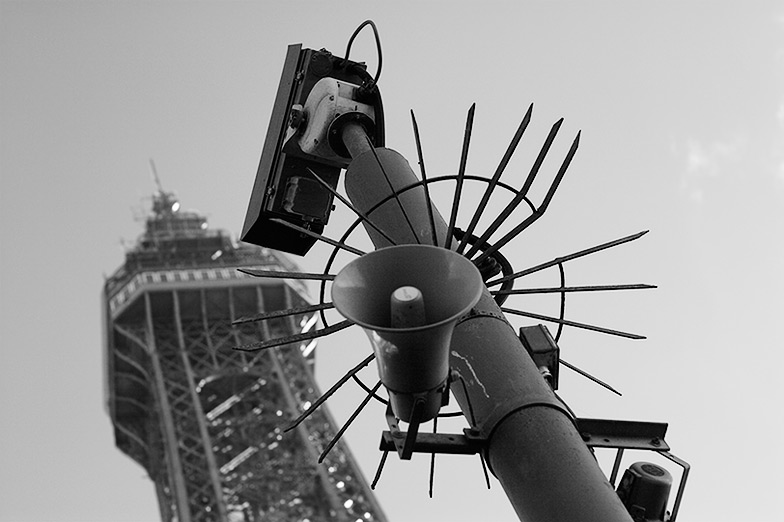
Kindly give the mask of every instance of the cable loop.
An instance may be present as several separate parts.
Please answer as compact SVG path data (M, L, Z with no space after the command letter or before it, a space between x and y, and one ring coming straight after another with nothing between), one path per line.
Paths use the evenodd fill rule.
M376 44L378 60L377 72L368 85L362 86L369 91L373 89L379 80L382 68L382 52L379 34L375 23L371 20L366 20L360 24L351 36L348 42L345 54L343 66L344 66L348 63L352 44L359 32L366 26L370 25L373 31Z

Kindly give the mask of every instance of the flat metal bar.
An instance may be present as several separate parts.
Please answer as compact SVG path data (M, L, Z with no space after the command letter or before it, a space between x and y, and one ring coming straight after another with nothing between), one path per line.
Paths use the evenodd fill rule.
M672 454L668 451L659 451L660 454L683 468L683 472L680 481L678 490L670 519L670 522L675 522L680 506L691 466L686 462Z
M578 132L547 193L541 205L525 220L492 245L473 261L480 264L485 258L489 257L495 252L510 242L545 213L571 162L579 146L580 132Z
M430 198L429 185L426 173L418 125L415 116L413 109L410 112L415 140L423 187L425 192L425 196L429 221L431 229L432 237L434 246L439 246L432 202Z
M293 429L325 402L344 384L353 376L370 363L375 358L375 354L371 352L371 354L349 371L328 390L315 401L313 403L309 409L304 412L287 426L284 430L285 433Z
M468 112L459 168L456 179L456 185L450 214L450 218L447 230L447 236L445 242L445 248L450 249L452 242L463 187L472 130L476 105L474 102Z
M564 319L518 310L502 307L501 309L503 312L555 323L598 332L637 340L647 338L636 334L619 331L597 326L585 323L581 323Z
M273 218L269 221L280 224L304 234L331 245L345 250L360 256L366 254L361 250L357 249L346 244L326 237L322 235L279 218Z
M366 396L363 400L329 443L318 458L318 463L322 463L323 461L334 446L339 440L355 419L371 399L375 393L380 387L382 383L380 379L372 389L372 393L366 395Z
M336 197L358 216L361 220L380 234L393 245L396 245L395 241L386 233L371 221L368 216L367 216L358 209L346 198L334 189L315 172L311 168L306 168L310 173L319 183Z
M617 476L622 460L624 452L624 448L618 448L609 480L610 484L615 488L616 486L615 481L616 483Z
M626 290L649 289L657 288L657 285L643 284L619 284L617 285L593 285L581 286L559 287L548 287L521 289L503 290L490 291L491 295L517 295L538 294L551 293L574 292L609 291Z
M646 230L638 233L598 245L561 257L556 258L552 260L498 279L487 282L487 287L498 285L510 280L516 279L571 260L588 255L616 246L638 239L650 231Z
M259 313L252 316L239 318L231 323L232 325L236 325L276 318L303 314L334 308L334 303L318 303L320 304L272 311Z
M332 274L324 274L312 273L296 272L278 271L260 270L245 268L239 268L238 271L255 277L270 278L296 279L313 280L322 280L329 281L333 280L336 276Z
M653 422L597 419L575 418L575 423L584 440L589 447L652 450L659 452L667 452L670 448L664 439L668 425L664 423Z
M532 114L533 102L529 108L511 141L505 153L488 184L466 231L457 248L457 253L462 253L466 245L468 240L474 232L480 218L489 201L491 194L495 189L501 176L505 170L521 139L523 134L530 122Z
M605 388L621 397L623 395L611 386L603 381L599 379L579 368L567 362L560 358L559 362L568 368L583 376Z
M522 202L526 199L527 193L536 177L547 154L564 120L561 117L552 127L522 187L513 199L503 210L483 234L480 238L465 255L470 258L478 251L478 245L488 241L490 237L503 223L519 205Z
M413 453L435 453L471 455L480 453L483 447L482 442L475 439L470 439L462 434L425 433L419 432L413 445ZM390 431L383 431L380 446L381 451L397 451L395 440ZM400 432L403 436L407 436L407 432Z
M252 352L271 348L287 344L300 342L325 336L341 330L353 325L351 321L345 320L321 329L310 332L299 334L268 340L251 343L234 347L233 349L239 351L245 351Z
M401 452L399 449L399 455L402 460L410 460L413 452L413 447L416 441L423 411L425 403L422 398L415 400L408 423L409 427L408 431L406 432Z

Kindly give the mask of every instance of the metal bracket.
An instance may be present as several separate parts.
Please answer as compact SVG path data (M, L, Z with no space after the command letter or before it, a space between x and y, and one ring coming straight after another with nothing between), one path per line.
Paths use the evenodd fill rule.
M668 425L664 423L633 421L575 418L575 423L585 443L590 447L626 449L634 449L660 451L669 451L669 447L664 439Z
M545 326L540 324L535 326L525 327L521 327L519 331L519 337L524 347L544 378L553 390L558 390L559 374L559 368L560 350L556 343Z
M616 420L575 418L574 422L586 445L591 448L609 448L618 449L609 482L614 486L623 455L624 449L645 450L655 451L680 466L683 470L669 522L675 522L682 499L690 467L686 462L669 453L670 448L664 439L668 423ZM382 432L379 449L384 452L396 451L402 460L410 460L413 453L466 455L482 454L489 440L474 429L464 429L464 434L430 433L418 433L419 423L411 423L411 429L407 432L401 431L394 416L388 406L387 413L387 421L391 430Z
M390 430L382 433L389 434L391 442L391 446L384 451L396 450L401 460L410 460L412 454L418 437L418 430L424 401L419 399L414 404L409 425L409 432L404 432L399 429L398 421L393 412L390 404L388 404L385 416Z
M667 423L575 418L575 423L587 447L651 450L659 452L667 452L671 447L663 440L667 427ZM463 434L418 433L418 424L407 432L401 431L393 414L388 408L387 419L390 431L383 431L379 449L383 451L397 451L402 459L409 460L412 453L476 454L482 451L488 439L473 429L465 429Z
M471 430L466 429L463 434L427 433L415 433L413 442L409 448L411 453L425 453L432 454L437 453L461 455L472 455L480 453L484 448L487 441L480 437L471 435ZM392 430L390 431L383 431L379 449L383 451L391 451L396 450L403 460L403 450L410 433Z
M610 448L618 450L609 480L610 484L614 487L625 449L646 450L655 451L681 467L682 472L678 490L668 522L675 522L683 496L690 468L689 464L669 452L670 448L664 439L668 425L666 423L576 418L575 423L586 445L592 448Z

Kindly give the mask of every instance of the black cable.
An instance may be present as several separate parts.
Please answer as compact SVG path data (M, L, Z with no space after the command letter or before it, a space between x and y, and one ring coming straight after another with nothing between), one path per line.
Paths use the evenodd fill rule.
M373 31L376 43L378 60L377 70L371 84L367 86L367 89L372 89L372 87L376 85L380 77L382 66L382 52L379 34L375 23L371 20L367 20L360 24L351 36L348 42L344 59L344 65L348 62L351 48L354 40L358 34L365 26L370 25Z

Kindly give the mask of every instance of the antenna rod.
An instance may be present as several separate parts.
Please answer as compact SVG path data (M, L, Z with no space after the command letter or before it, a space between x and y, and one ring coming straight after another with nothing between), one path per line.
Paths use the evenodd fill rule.
M574 521L589 522L632 522L631 518L575 427L570 412L554 395L489 292L485 290L473 312L455 327L450 347L451 365L459 375L467 376L465 389L454 387L453 392L473 431L488 440L485 454L491 470L501 483L520 519L525 521L552 522ZM404 158L391 149L379 148L373 151L352 150L353 159L346 173L345 186L348 196L359 210L367 214L372 207L391 195L391 191L416 183L417 178ZM383 205L373 213L373 222L399 244L412 244L431 235L429 204L422 190L400 198L400 205ZM447 225L440 213L433 209L435 228L445 244ZM367 231L377 249L390 246L388 241L367 225Z
M159 193L163 194L164 192L154 161L152 158L149 158L149 161L154 180L155 184L159 191Z

